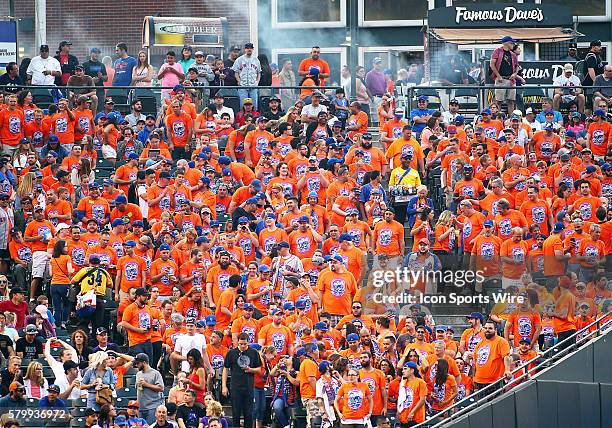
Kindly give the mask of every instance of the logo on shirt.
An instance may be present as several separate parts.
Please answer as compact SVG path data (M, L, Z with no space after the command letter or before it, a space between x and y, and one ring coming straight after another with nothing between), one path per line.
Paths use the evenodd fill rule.
M521 337L530 337L532 332L532 327L530 319L527 317L520 317L518 320L518 332Z
M138 263L131 261L126 263L125 268L125 276L128 281L134 281L138 278L139 274L138 269L139 268Z
M19 117L17 116L10 116L9 121L9 132L13 134L17 134L21 133L21 121Z
M175 136L180 138L184 136L185 136L185 125L182 121L178 120L179 121L175 121L172 125L173 132Z
M271 338L272 344L276 350L277 352L281 352L285 349L286 338L283 332L276 332L272 334Z
M477 364L482 366L482 365L486 364L490 355L491 350L489 346L487 345L480 348L477 353Z
M297 248L297 252L302 253L306 253L309 251L311 244L310 239L307 237L299 237L296 241Z
M348 407L352 410L356 410L360 409L363 403L363 392L359 389L351 389L348 393L347 403Z
M541 224L545 222L546 215L544 207L540 206L536 206L532 208L532 217L534 221L534 223L539 224Z
M333 296L337 297L341 297L344 296L346 289L345 281L340 278L339 278L331 280L330 289Z
M392 230L387 228L381 228L379 236L379 244L382 246L388 246L391 244L392 234Z

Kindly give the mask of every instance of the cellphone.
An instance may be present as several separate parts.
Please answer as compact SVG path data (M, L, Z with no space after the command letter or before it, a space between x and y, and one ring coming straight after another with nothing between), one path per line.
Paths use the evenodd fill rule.
M318 168L316 167L309 167L308 169L311 171L317 171Z
M160 154L160 150L158 149L150 149L149 152L149 158L153 159L159 156Z

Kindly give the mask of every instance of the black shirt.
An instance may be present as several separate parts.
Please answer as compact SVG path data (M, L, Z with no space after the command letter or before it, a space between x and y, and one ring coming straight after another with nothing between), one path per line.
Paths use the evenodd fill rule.
M504 50L503 57L502 61L500 65L499 73L502 77L506 78L512 75L513 74L512 59L512 55L510 51L508 51Z
M585 86L593 86L593 80L589 74L588 71L589 68L593 68L596 76L602 74L604 69L604 64L601 57L593 52L589 52L586 56L584 62L585 60L585 65L584 69L585 71L585 75L584 79L582 83Z
M94 83L99 71L103 77L107 77L106 68L104 64L98 61L89 60L83 63L82 65L84 69L85 74L94 78ZM103 82L101 78L99 81L94 84L97 86L103 86Z
M8 359L9 357L9 349L7 348L14 346L12 339L8 336L3 334L0 334L0 353L1 351L4 357L4 358Z
M12 86L10 87L2 88L2 92L16 94L21 91L21 86L23 86L23 82L20 76L18 74L15 78L11 78L8 72L0 76L0 86Z
M269 110L263 112L263 116L270 120L278 120L284 116L285 114L286 113L282 110L280 109L275 113L274 113Z
M178 407L176 415L176 420L182 419L186 428L197 428L199 424L200 419L206 415L204 409L195 405L193 407L189 407L185 405L182 405Z
M244 390L250 393L253 393L254 383L254 375L250 373L246 373L240 365L246 366L252 368L256 368L261 366L261 359L259 353L253 349L249 348L243 352L239 351L238 348L232 348L226 355L224 363L224 367L230 369L231 377L231 390Z
M8 369L5 369L0 372L1 383L0 381L0 396L4 396L8 394L8 389L10 385L15 379L15 375L9 372Z
M37 336L32 343L27 342L25 338L23 337L17 340L15 349L16 353L23 352L23 359L36 359L43 354L43 345L41 340Z
M244 208L240 207L237 207L232 214L232 221L234 229L235 230L237 230L238 225L238 221L240 217L247 217L249 220L249 222L254 222L256 219L255 215L252 213L247 212ZM253 230L253 228L251 225L251 230Z

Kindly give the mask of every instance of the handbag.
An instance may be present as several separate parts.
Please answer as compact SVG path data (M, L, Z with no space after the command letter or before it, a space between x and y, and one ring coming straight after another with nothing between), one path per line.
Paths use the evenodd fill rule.
M100 405L101 406L105 404L112 404L113 397L112 396L112 392L111 388L107 386L103 386L102 388L96 391L96 403Z

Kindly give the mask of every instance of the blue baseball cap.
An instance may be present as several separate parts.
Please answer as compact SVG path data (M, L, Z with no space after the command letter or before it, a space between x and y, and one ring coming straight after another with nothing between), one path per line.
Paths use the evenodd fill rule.
M250 183L250 187L251 186L256 189L257 192L260 192L262 188L262 184L260 180L259 179L255 179Z
M122 194L121 194L117 196L114 202L118 205L119 204L123 204L128 202L126 196Z
M122 218L117 218L112 221L111 225L113 228L116 227L123 225L124 225L124 222Z
M211 242L211 239L209 237L205 236L198 236L200 237L196 238L196 244L206 243Z
M283 304L283 310L294 310L295 308L294 304L292 302L288 301Z
M428 96L424 95L420 95L417 99L419 101L428 101Z
M328 328L326 323L322 322L318 322L314 324L313 329L318 330L324 331L324 332L328 331Z
M519 344L524 343L526 343L530 345L531 343L531 341L529 337L521 337L519 341Z
M558 222L554 225L553 232L558 233L564 230L565 228L565 227L564 223L560 221L561 222Z
M338 237L338 241L348 241L352 242L353 240L352 236L350 234L346 233L343 233Z
M139 159L139 158L138 154L131 152L128 156L128 160Z
M337 261L341 263L345 262L344 261L343 258L339 255L335 254L337 255L335 255L330 258L330 260Z
M238 219L238 223L241 224L247 224L249 223L249 219L247 217L243 216Z
M599 116L605 118L606 116L606 114L603 109L597 109L593 111L593 116Z
M481 110L481 114L491 115L491 110L489 108L485 108Z
M328 361L326 360L322 360L318 365L319 372L323 372L327 370L327 368L332 364Z
M465 119L463 115L457 115L455 118L455 123L464 123L465 121Z
M213 326L217 324L216 316L214 315L209 315L205 317L205 322L207 326Z
M181 84L178 84L173 87L174 94L175 93L177 93L179 91L185 91L185 87Z
M271 271L270 270L269 266L263 264L259 266L258 271L262 273L266 273Z
M478 312L472 312L465 318L472 319L478 319L482 322L480 323L484 322L484 316L482 313Z
M223 168L222 173L223 176L232 176L232 172L230 168Z
M206 176L202 176L200 179L200 180L203 184L210 185L210 178Z
M256 198L252 197L246 200L246 204L257 204L258 200Z
M290 246L288 242L284 240L280 242L279 241L278 246L281 248L290 248Z
M309 217L307 216L301 216L298 218L298 222L301 223L308 223L309 221Z
M133 222L133 226L136 227L144 227L144 224L142 220L136 220Z
M505 36L501 39L501 43L505 43L509 42L516 43L515 39L514 39L510 36Z
M59 139L57 135L53 134L51 134L48 138L48 143L59 143Z
M445 325L437 325L435 329L437 331L447 331L448 327Z
M164 243L160 245L159 250L162 251L170 251L171 249L170 245L166 243Z
M412 361L409 361L405 363L403 367L405 368L418 369L418 367L416 363Z
M252 349L257 350L255 351L260 351L262 348L262 346L257 343L248 344L250 345L248 346Z
M359 337L358 334L354 333L352 333L348 335L347 336L346 338L348 342L350 342L359 341Z
M486 219L483 223L484 226L487 227L493 227L494 225L494 221L490 219Z
M136 247L136 242L133 240L129 240L125 242L124 245L128 247Z
M296 301L295 306L298 309L306 309L307 305L307 301L304 299L301 298Z
M554 127L553 123L549 122L547 122L541 127L545 130L553 130L554 128Z
M114 421L114 425L123 426L127 426L127 420L125 416L123 415L119 415L115 417Z
M306 351L304 347L299 347L296 351L296 356L299 357L306 355Z
M254 305L250 303L249 304L248 302L243 304L243 310L252 309L254 309Z
M218 163L222 165L229 165L232 161L232 159L228 156L220 156L218 160Z

